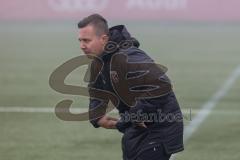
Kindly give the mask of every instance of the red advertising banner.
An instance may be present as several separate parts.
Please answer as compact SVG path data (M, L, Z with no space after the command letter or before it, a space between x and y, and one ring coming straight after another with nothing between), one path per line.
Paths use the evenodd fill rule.
M99 13L110 19L139 20L173 20L196 21L240 21L240 0L123 0L119 1L115 0L0 0L0 20L54 20L79 19L93 13Z

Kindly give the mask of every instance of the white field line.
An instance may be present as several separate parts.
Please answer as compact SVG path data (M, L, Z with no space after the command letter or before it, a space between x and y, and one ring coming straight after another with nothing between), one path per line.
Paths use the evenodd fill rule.
M0 113L3 112L7 112L12 113L10 112L16 113L20 112L25 113L54 113L55 111L54 112L55 107L33 107L15 106L0 106ZM197 114L199 111L199 109L193 109L187 108L189 109L182 109L183 115L186 115L188 119L191 115L189 114ZM77 108L73 107L75 108L70 108L70 112L75 113L80 113L87 112L88 110L88 108ZM118 113L117 109L115 109L110 112L111 113ZM227 113L224 111L222 111L222 114ZM230 112L229 114L231 114Z
M54 107L50 108L51 107L33 107L15 106L0 106L0 113L3 112L16 113L20 112L19 113L54 113ZM183 114L186 118L188 120L190 120L190 116L191 117L196 114L199 113L200 109L197 109L188 108L184 109L181 109ZM221 110L213 111L212 113L216 114L227 115L227 114L231 115L236 114L240 114L240 112L236 111L231 111L223 109ZM86 112L89 110L86 108L70 108L70 112L75 113L81 113ZM115 108L114 110L109 113L118 113L118 112Z
M32 113L54 113L55 111L55 107L32 107L16 106L10 106L8 107L4 106L0 106L0 112L15 112ZM70 112L75 113L81 113L86 112L89 110L86 108L70 108ZM113 112L116 110L111 111Z
M203 122L208 116L216 105L228 92L234 84L237 79L239 78L240 74L240 66L238 66L231 74L223 85L208 101L202 105L201 109L197 114L192 120L189 124L189 125L185 127L184 132L184 136L183 140L185 144L193 134ZM175 155L171 155L171 160L174 160Z
M240 66L238 66L231 74L229 77L220 89L201 107L201 109L185 129L184 136L184 142L186 142L197 129L201 124L207 117L219 101L226 95L240 75Z
M16 112L31 113L52 113L54 112L54 108L44 107L32 107L16 106L1 106L0 108L0 112Z

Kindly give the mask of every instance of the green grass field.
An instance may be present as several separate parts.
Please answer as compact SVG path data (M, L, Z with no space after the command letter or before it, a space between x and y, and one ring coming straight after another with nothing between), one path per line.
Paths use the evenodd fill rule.
M141 47L159 63L168 67L168 74L172 80L177 97L186 116L190 107L193 112L192 119L201 108L221 87L240 63L240 25L189 24L175 24L139 23L128 23L129 30L141 43ZM1 23L0 30L0 108L5 107L41 107L54 108L57 103L64 99L74 99L74 108L86 108L88 104L88 98L60 94L50 88L48 82L49 77L53 70L64 62L81 54L79 44L77 40L77 29L75 23L43 23ZM6 112L0 111L0 160L50 160L54 159L61 160L71 159L86 160L102 159L100 160L121 159L121 134L114 130L95 129L87 122L67 122L59 120L54 113L40 113ZM240 160L240 140L239 136L240 130L240 76L224 97L217 102L216 106L202 124L185 144L185 151L177 155L175 159L180 160L192 159L197 160ZM83 69L77 69L68 78L66 82L77 85L82 85ZM185 119L185 127L190 123L189 119Z

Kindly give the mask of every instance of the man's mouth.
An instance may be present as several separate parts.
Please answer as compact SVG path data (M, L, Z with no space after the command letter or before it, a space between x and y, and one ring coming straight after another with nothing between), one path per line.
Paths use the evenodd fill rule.
M87 50L83 50L83 51L85 54L89 54L91 53Z

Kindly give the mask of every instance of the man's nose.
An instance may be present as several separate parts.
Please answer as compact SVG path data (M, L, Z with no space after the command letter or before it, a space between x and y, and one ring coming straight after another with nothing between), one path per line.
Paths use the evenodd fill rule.
M86 47L87 46L83 43L80 43L80 47L81 49L85 49Z

